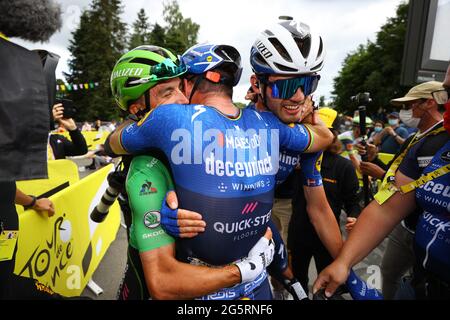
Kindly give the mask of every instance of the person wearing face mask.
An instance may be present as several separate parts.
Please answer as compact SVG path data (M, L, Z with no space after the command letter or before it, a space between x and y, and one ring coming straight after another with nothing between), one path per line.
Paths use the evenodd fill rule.
M394 154L398 152L401 146L409 135L407 130L399 125L399 113L393 112L388 115L388 124L390 125L385 127L378 135L374 137L374 144L379 146L379 151L385 153Z
M334 291L347 277L349 268L356 263L381 241L386 233L390 231L398 221L415 211L420 211L414 242L415 259L413 276L410 281L404 281L395 298L424 299L450 299L450 249L449 240L450 206L450 105L450 65L442 87L437 83L425 83L411 89L405 97L393 102L409 102L411 108L422 108L422 112L413 109L413 115L420 119L418 125L421 137L417 141L417 134L410 143L429 145L433 144L437 149L422 170L416 170L424 164L417 160L417 147L411 146L406 154L402 154L404 160L400 164L397 172L388 172L391 188L384 193L384 199L379 198L363 211L355 227L336 260L320 274L313 289L325 288L327 295L331 295ZM433 118L433 104L446 111L442 119L423 132L421 126L428 119ZM423 99L422 104L416 100Z
M434 157L448 141L448 135L443 126L443 119L442 114L444 110L443 104L448 98L448 92L450 85L450 68L447 73L445 90L440 82L433 81L420 84L412 88L404 97L391 100L391 103L395 106L405 105L405 109L399 115L406 124L417 127L419 131L414 135L408 138L389 165L379 192L375 196L376 202L371 203L366 210L368 215L379 214L374 212L380 210L387 213L395 205L394 211L403 211L403 216L396 221L404 220L394 228L394 224L382 231L385 235L392 229L383 259L381 268L383 283L383 296L387 299L393 299L403 274L413 268L415 260L414 239L414 230L420 230L424 223L417 224L418 219L422 216L423 209L415 206L410 206L409 213L404 210L408 200L406 194L397 194L395 184L402 185L420 178L424 170L430 163ZM351 256L359 254L359 250L353 248ZM363 229L367 221L364 221L359 230ZM365 242L357 235L358 241ZM375 229L372 223L371 230Z
M373 130L370 134L369 139L366 141L369 143L373 143L375 136L379 134L383 131L384 125L383 121L379 120L378 120L374 122L374 126Z

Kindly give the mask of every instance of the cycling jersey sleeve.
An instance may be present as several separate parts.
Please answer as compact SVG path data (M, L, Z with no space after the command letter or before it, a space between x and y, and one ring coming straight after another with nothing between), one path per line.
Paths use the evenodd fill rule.
M168 235L163 229L160 224L161 217L160 214L161 205L167 191L173 189L173 184L169 173L166 167L156 158L149 156L137 156L132 161L127 178L126 185L132 216L132 224L130 230L130 245L140 252L149 251L172 243L176 240Z
M313 187L322 186L322 177L320 173L323 153L322 151L314 153L305 153L301 155L300 161L300 165L302 181L304 186Z
M175 129L181 129L184 118L188 116L186 113L186 106L173 104L161 106L147 113L145 117L138 122L130 124L122 130L120 137L120 142L124 150L131 154L136 154L145 152L152 148L162 148L171 137Z
M267 121L271 129L278 129L279 137L279 145L284 148L295 151L302 152L310 148L313 142L312 135L310 131L305 125L292 123L290 124L285 124L279 119L271 112L260 112L261 116Z

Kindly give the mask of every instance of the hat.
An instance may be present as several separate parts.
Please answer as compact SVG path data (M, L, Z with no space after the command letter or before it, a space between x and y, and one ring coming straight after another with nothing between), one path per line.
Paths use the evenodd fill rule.
M400 98L393 99L390 101L392 105L400 106L400 105L420 99L433 99L431 93L435 91L442 90L443 87L441 82L433 81L422 83L416 86L412 87L409 91L404 97Z
M388 117L395 118L399 119L399 113L397 112L392 112L386 117L390 118Z
M320 118L325 124L328 128L333 128L333 123L337 115L337 111L328 107L323 107L318 110L318 115L319 113Z

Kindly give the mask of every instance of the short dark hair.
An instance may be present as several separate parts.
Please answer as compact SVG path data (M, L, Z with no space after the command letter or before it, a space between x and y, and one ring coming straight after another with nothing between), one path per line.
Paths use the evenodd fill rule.
M198 75L194 74L188 74L184 77L189 81L195 83L199 77L203 78L203 81L200 81L196 89L197 90L202 93L211 93L209 92L221 93L231 98L232 98L233 94L233 88L232 84L228 82L222 83L223 82L216 83L205 79L205 75L203 74ZM221 75L221 79L225 78L226 79L232 79L232 74L226 70L218 69L214 69L213 71L218 73Z

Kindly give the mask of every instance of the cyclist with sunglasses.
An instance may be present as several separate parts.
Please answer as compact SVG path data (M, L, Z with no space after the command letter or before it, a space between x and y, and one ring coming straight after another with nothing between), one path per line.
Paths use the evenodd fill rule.
M308 25L285 16L280 22L266 29L258 36L251 49L250 60L254 73L250 79L253 90L259 98L253 107L262 113L273 113L282 121L286 123L293 123L307 120L311 122L311 115L304 119L311 111L307 107L317 86L320 79L318 72L322 69L325 55L325 49L321 36L311 31ZM280 229L284 241L288 242L288 228L292 213L293 183L293 170L299 164L303 174L302 182L308 206L308 214L320 238L332 255L337 255L342 244L339 228L333 213L327 202L320 174L317 168L320 167L321 152L314 154L304 154L300 155L286 148L280 148L280 169L276 178L278 186L275 191L275 198L272 218ZM298 267L293 255L293 267L294 275L299 277ZM302 283L303 288L307 288L307 281Z

